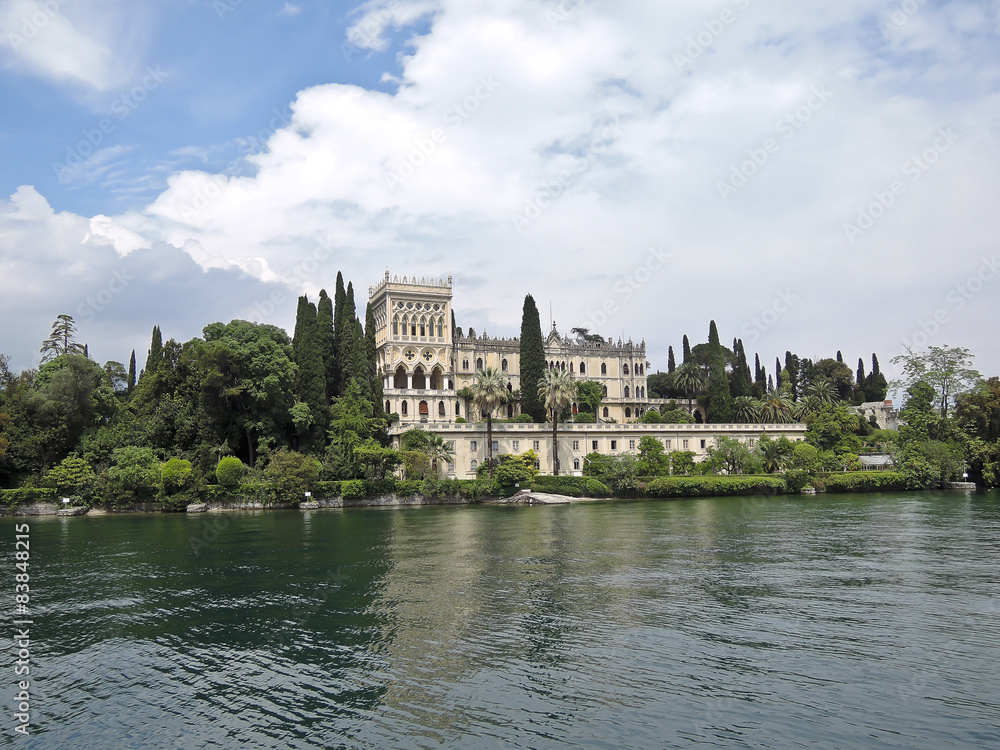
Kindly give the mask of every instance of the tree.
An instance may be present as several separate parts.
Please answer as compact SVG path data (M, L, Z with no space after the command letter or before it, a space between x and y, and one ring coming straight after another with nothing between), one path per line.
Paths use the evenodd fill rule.
M216 477L218 484L227 487L234 487L240 484L245 473L246 468L242 461L238 458L233 456L226 456L219 461L215 471Z
M872 370L867 377L865 382L864 391L865 401L871 402L884 401L888 388L888 384L884 375L880 371L880 367L877 357L874 352L872 355Z
M576 381L576 399L580 412L586 412L594 414L596 419L603 397L603 388L598 382L586 380Z
M327 460L334 475L340 479L348 479L357 478L363 469L357 461L354 450L370 438L376 438L385 428L385 420L374 416L374 407L372 403L361 396L361 390L356 380L352 379L348 383L343 395L337 398L331 406L331 417L328 437Z
M521 408L522 413L529 414L536 423L544 422L546 418L545 406L538 395L538 385L542 378L546 368L544 346L538 311L532 296L528 294L525 298L523 307L519 345L520 379L522 399Z
M366 478L370 480L380 481L385 479L389 472L402 463L403 459L399 452L390 447L381 446L374 438L369 438L353 449L354 460L362 467Z
M849 401L854 385L854 374L844 362L828 358L817 361L814 365L812 371L813 382L824 381L828 382L836 389L838 399L845 401Z
M760 415L759 404L752 396L739 396L733 400L734 417L736 421L745 424L760 422Z
M651 436L642 436L638 445L638 462L637 471L640 476L654 476L668 474L670 469L670 459L665 453L663 442Z
M1000 441L1000 378L992 377L988 380L980 383L976 389L958 396L956 404L955 414L960 424L966 432L987 442Z
M757 443L756 450L762 459L764 470L768 473L773 473L783 470L790 464L793 447L790 441L783 437L778 440L773 440L765 432Z
M44 480L45 485L56 489L60 495L71 495L80 496L85 499L90 497L96 477L92 467L83 459L76 457L66 457L62 462L47 473Z
M560 368L552 368L545 371L543 378L538 385L538 393L539 399L544 399L545 407L550 411L552 422L552 440L553 476L559 476L559 467L557 430L560 411L571 403L576 393L576 386L570 374Z
M579 340L589 343L605 343L605 338L598 334L592 334L589 332L589 328L577 327L573 327L570 332L577 335Z
M320 293L317 308L316 331L316 345L318 346L323 365L326 390L326 403L329 404L339 393L337 389L336 348L333 302L324 288Z
M674 351L673 352L672 346L668 346L668 373L672 373L675 371L676 367Z
M691 350L688 338L686 334L684 334L682 342L682 364L688 363L691 359Z
M740 440L724 435L715 438L712 445L706 450L706 462L716 470L721 469L730 475L747 473L746 469L752 465L752 451Z
M473 402L480 413L485 413L487 424L487 443L489 474L491 479L493 475L492 414L495 409L506 402L508 398L508 393L504 376L500 371L493 367L487 367L483 370L477 371L471 388L473 395Z
M76 342L76 326L73 317L67 314L59 314L52 326L52 330L49 338L42 343L41 352L41 362L45 363L59 356L70 354L85 354L85 346Z
M133 349L131 353L128 375L127 393L131 394L135 387L137 380L136 365L135 350Z
M675 371L673 375L674 384L689 400L696 395L704 388L705 383L705 379L703 371L697 364L692 361L686 361L679 366Z
M753 387L753 394L755 398L760 399L768 390L766 370L760 364L759 355L755 353L755 377Z
M336 280L333 308L334 336L333 386L335 395L340 395L343 391L343 387L345 383L342 367L344 354L342 350L344 345L342 341L346 330L344 319L346 304L346 292L342 273L338 271Z
M709 344L711 348L709 364L709 402L708 409L711 422L732 422L732 402L728 378L726 374L725 361L715 321L710 321Z
M152 376L156 371L162 359L162 336L158 326L154 326L151 338L151 343L144 370L144 376Z
M265 477L270 483L278 500L295 502L305 500L304 493L313 489L320 476L320 462L316 459L298 452L282 449L272 456L264 472Z
M791 403L786 399L781 391L773 390L767 393L761 402L759 407L760 421L766 423L790 423L794 420Z
M105 496L114 506L150 500L158 489L161 471L160 464L151 448L145 447L129 446L115 449L112 455L113 465L108 468L105 474Z
M454 453L450 445L450 441L445 441L443 437L437 434L430 434L427 439L424 451L432 465L439 473L443 468L443 464L454 462Z
M974 357L967 348L957 347L940 347L930 346L925 352L916 352L907 346L905 354L894 357L891 361L902 366L902 377L893 383L894 387L909 386L919 381L925 382L933 388L937 395L937 411L943 417L947 417L949 408L957 396L973 388L982 378L979 372L971 368Z
M317 310L304 294L299 298L293 342L293 352L296 368L294 392L300 403L307 407L309 419L300 414L296 425L298 447L304 452L323 451L325 427L328 420L327 391Z

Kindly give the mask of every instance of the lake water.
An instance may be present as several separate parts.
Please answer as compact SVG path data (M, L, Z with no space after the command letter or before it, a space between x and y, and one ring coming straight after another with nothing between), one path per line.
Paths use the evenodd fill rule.
M937 493L599 503L536 507L477 506L18 519L0 518L4 550L14 551L14 523L31 523L31 734L27 739L13 734L14 668L5 666L3 744L36 748L388 748L923 747L1000 747L1000 493ZM13 555L4 554L4 617L13 612Z

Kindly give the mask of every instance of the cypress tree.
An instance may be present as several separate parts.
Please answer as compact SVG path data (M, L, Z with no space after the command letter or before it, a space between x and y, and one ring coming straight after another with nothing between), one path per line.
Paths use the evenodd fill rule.
M864 365L863 358L859 357L857 370L856 373L856 383L859 387L863 387L866 379L864 369Z
M326 392L328 403L339 394L336 389L337 382L336 374L335 337L333 302L325 290L321 290L317 310L317 325L318 345L323 363L326 386Z
M334 358L332 370L333 383L332 388L337 395L344 393L342 386L345 379L343 375L343 363L344 355L342 351L342 341L345 337L346 329L344 321L344 310L346 306L346 293L342 273L338 271L336 281L334 300L333 304L334 340Z
M866 401L881 401L885 399L888 386L886 379L881 373L876 355L873 352L872 359L872 371L866 379L864 391Z
M773 381L772 376L768 375L767 380L767 390L770 391L774 390L775 386Z
M668 346L668 373L673 373L676 368L674 350L673 352L672 346Z
M734 352L736 356L736 362L734 367L733 380L731 391L732 397L747 396L751 395L753 383L743 344L741 340L738 339L734 341Z
M353 323L350 341L351 351L351 358L347 364L347 381L354 379L359 387L361 397L369 402L373 401L373 384L371 374L368 367L368 361L366 339L362 324L355 318ZM349 297L353 298L349 292Z
M378 373L377 360L376 331L376 325L373 307L369 301L366 306L366 312L364 336L365 340L366 366L370 378L372 397L374 404L374 418L381 418L385 417L383 398L384 391L382 380Z
M350 379L349 373L356 369L353 362L355 354L354 347L357 319L353 286L352 282L348 282L347 290L344 294L344 299L339 316L337 314L336 299L334 310L335 314L337 371L340 379L338 384L340 393L343 393L347 383ZM370 390L359 381L359 385L365 393Z
M297 369L294 387L297 398L308 406L314 422L307 432L300 436L303 440L302 448L304 452L323 449L328 416L325 375L323 363L318 344L318 317L316 308L305 296L299 298L293 342L293 356Z
M715 322L713 319L710 323L709 340L709 403L708 407L710 420L717 423L732 421L732 399L725 367L725 361Z
M780 360L777 356L775 362L775 377L777 381L777 388L781 389L782 385L781 373L782 369Z
M137 377L136 368L136 363L135 350L133 349L131 353L128 377L128 393L132 392L136 384Z
M843 358L842 354L840 350L838 350L836 356L836 361L842 363L843 363Z
M754 388L754 395L757 399L762 398L768 389L766 370L760 365L759 354L755 354L755 366L756 370Z
M798 356L793 354L790 351L786 351L785 362L785 368L789 377L789 382L788 384L793 401L797 401L801 392L799 375L800 369L800 361Z
M541 423L546 421L545 403L538 398L538 383L544 375L545 365L544 341L542 337L539 314L533 297L529 294L525 298L523 309L520 336L520 385L522 412L531 416L534 422Z
M147 377L155 374L162 360L162 339L160 330L158 326L154 326L152 332L151 343L144 370L144 373Z
M682 363L685 364L689 362L691 358L691 351L688 338L686 334L683 337L682 359Z

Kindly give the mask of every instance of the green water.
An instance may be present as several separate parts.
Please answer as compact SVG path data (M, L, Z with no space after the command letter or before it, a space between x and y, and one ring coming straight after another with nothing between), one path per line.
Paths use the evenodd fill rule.
M595 503L538 507L482 506L17 519L0 519L4 559L4 616L13 614L14 524L30 523L32 644L30 737L15 735L13 668L4 668L5 744L37 748L596 747L999 747L1000 731L1000 494L952 493Z

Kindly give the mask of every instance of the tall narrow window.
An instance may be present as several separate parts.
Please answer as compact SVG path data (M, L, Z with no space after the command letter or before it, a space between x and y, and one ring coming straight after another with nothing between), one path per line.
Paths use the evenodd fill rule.
M606 363L602 363L601 366L601 375L606 375L607 373L607 368Z
M505 373L508 369L508 361L505 357L502 361L501 366L501 370Z
M392 334L395 336L399 334L399 323L398 318L394 317L392 325Z
M482 358L477 358L476 367L478 372L478 370L483 370L483 362Z
M581 362L579 371L581 375L586 373L585 367L585 363Z
M628 398L630 393L628 384L624 387L624 398Z
M629 367L627 363L626 362L623 366L623 372L624 376L629 374Z
M443 325L441 319L438 319L437 326L437 337L439 338L443 338Z

